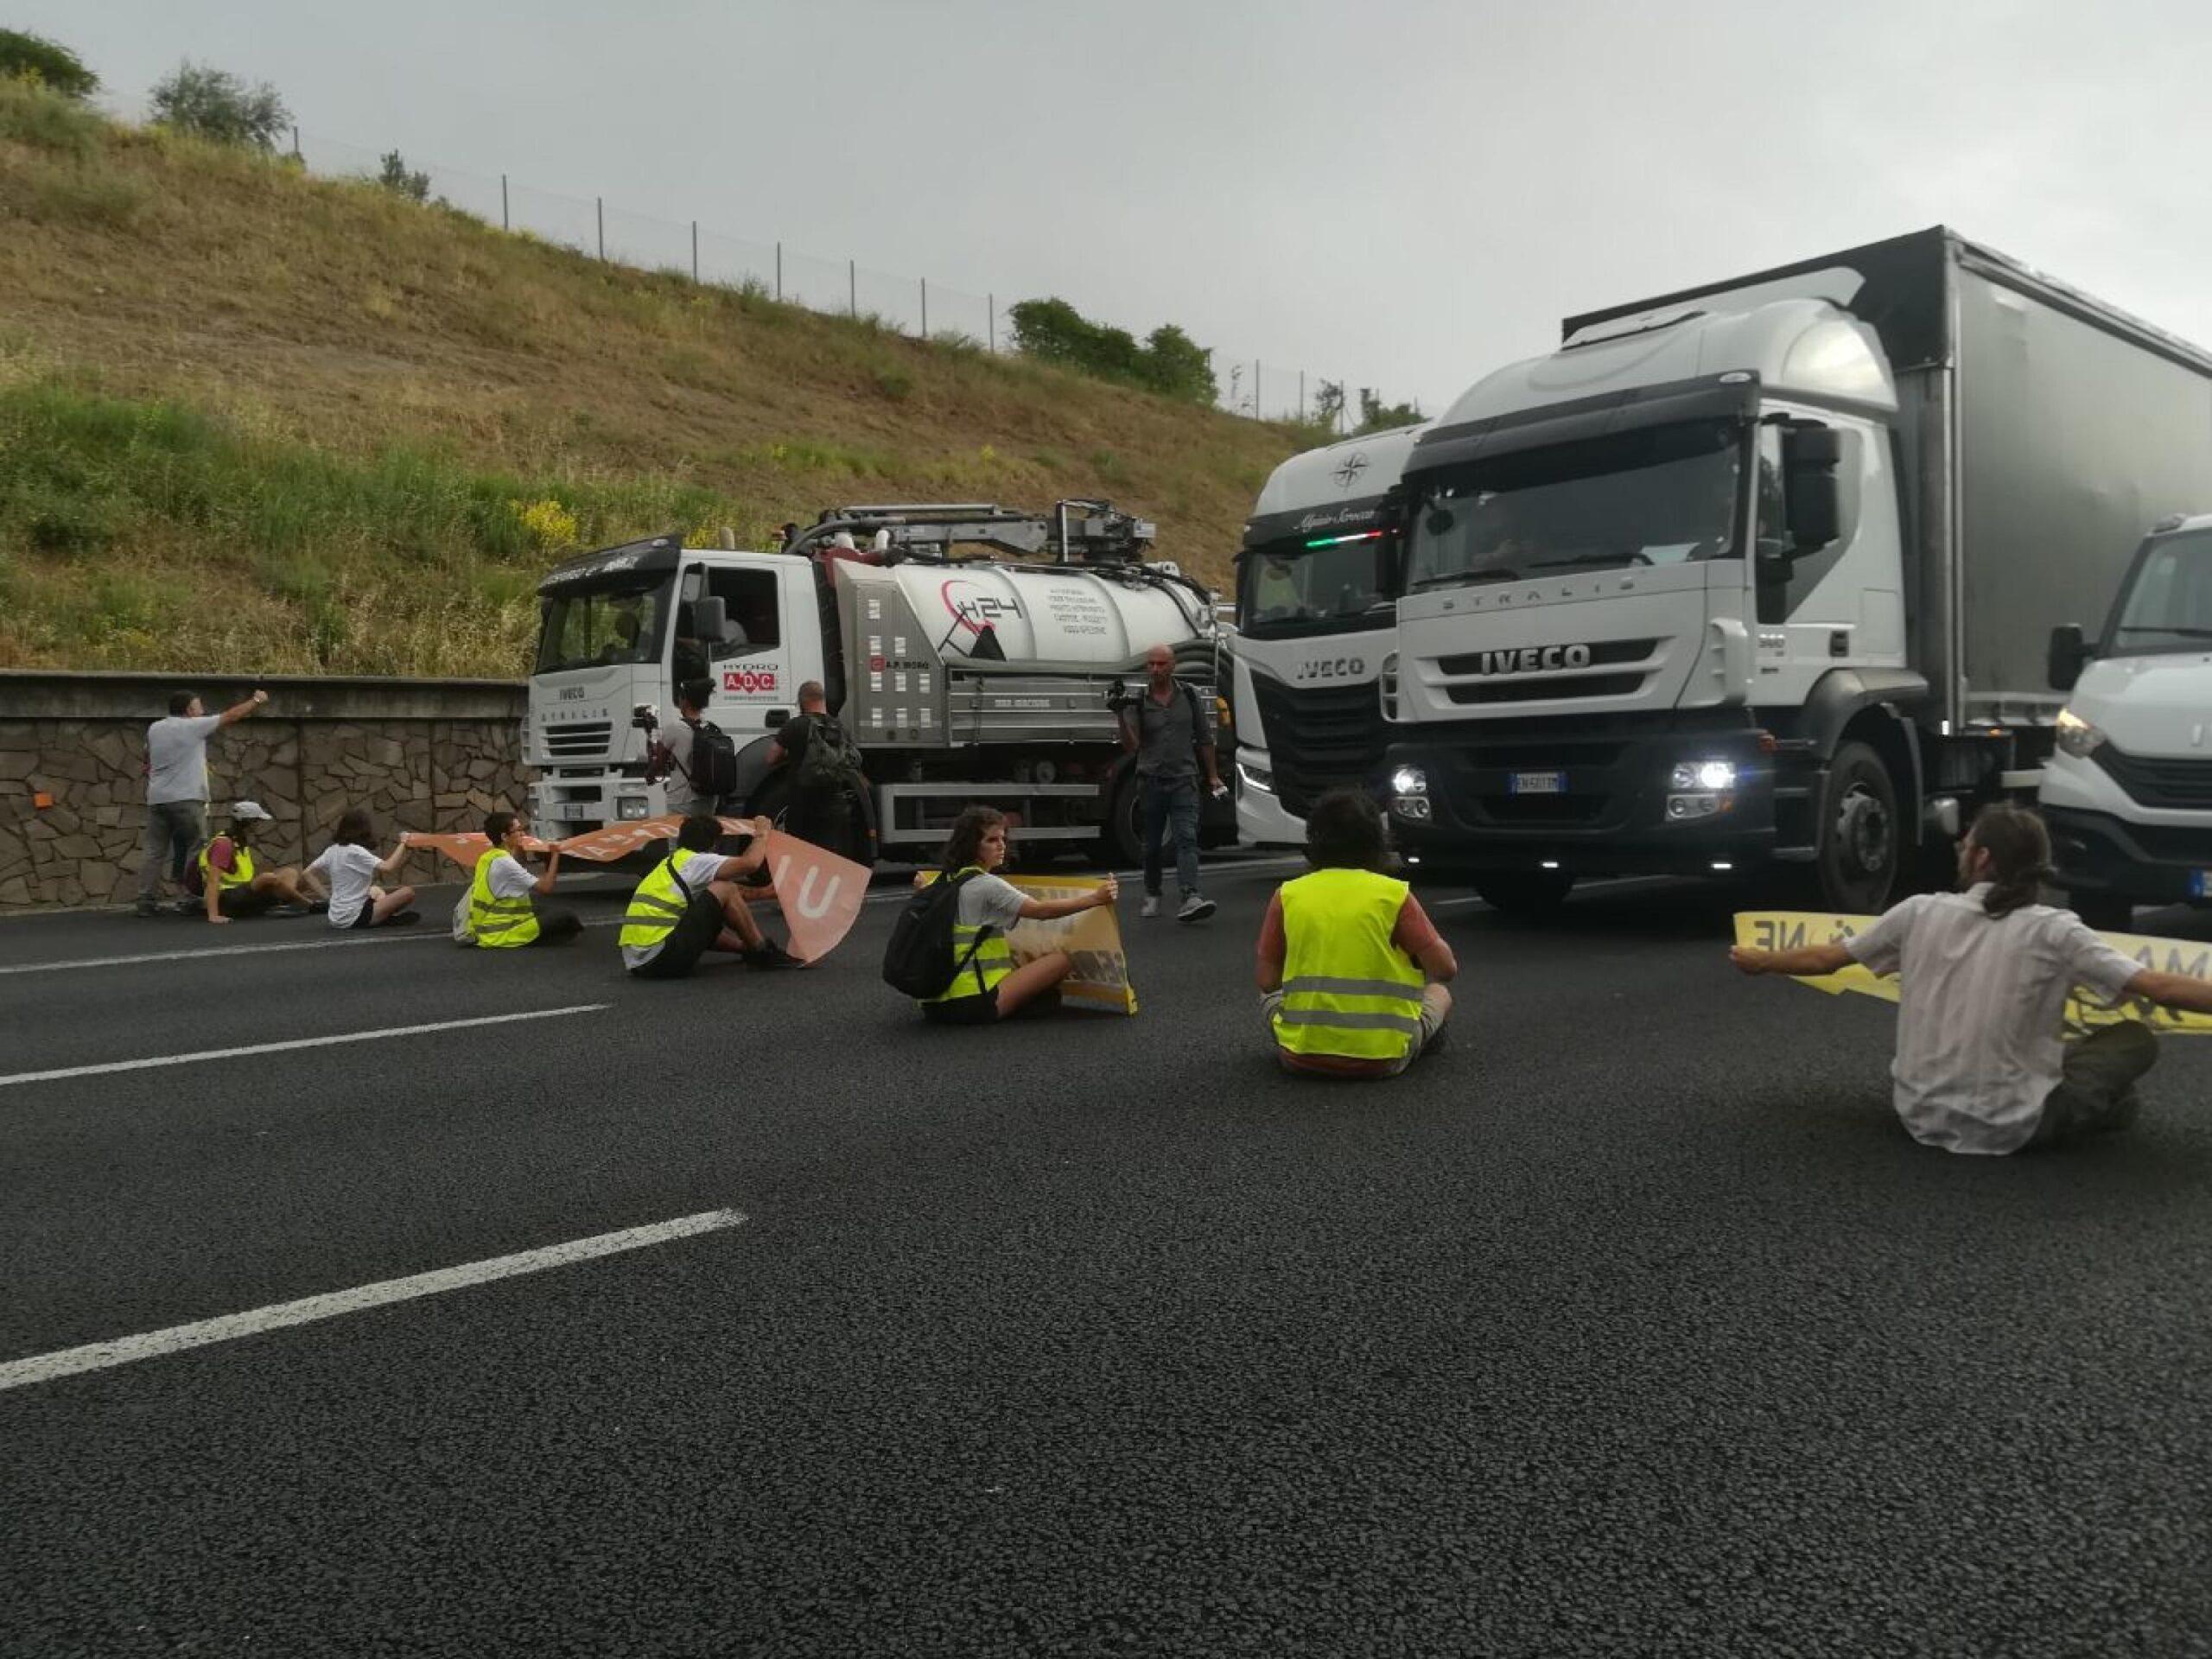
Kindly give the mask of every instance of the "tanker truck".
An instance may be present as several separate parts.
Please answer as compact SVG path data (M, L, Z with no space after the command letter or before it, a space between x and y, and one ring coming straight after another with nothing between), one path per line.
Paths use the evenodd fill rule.
M1383 728L1373 687L1389 640L1401 563L1401 524L1386 506L1422 425L1353 438L1293 456L1269 475L1255 505L1236 557L1236 632L1232 645L1238 824L1243 839L1258 844L1297 843L1304 838L1303 818L1319 797L1337 787L1373 787L1381 765Z
M1403 847L1425 865L1458 867L1501 909L1540 911L1588 874L1792 875L1829 910L1872 912L1936 867L1963 815L1981 801L2029 794L2063 721L2044 658L2052 629L2094 613L2119 586L2144 525L2212 499L2212 355L1984 246L1941 227L1567 319L1559 350L1500 370L1474 385L1420 439L1406 465L1407 582L1379 694L1389 730L1388 796Z
M986 802L1015 815L1022 848L1088 849L1125 865L1140 857L1136 783L1109 699L1141 675L1144 652L1166 642L1204 709L1217 711L1223 645L1208 591L1167 563L1146 561L1154 527L1100 502L1065 501L1040 514L981 503L855 505L830 510L776 552L692 548L666 536L595 551L563 563L541 582L542 633L530 691L524 746L533 820L550 838L664 811L663 786L647 779L652 712L668 704L676 682L704 677L713 688L705 715L739 747L738 789L728 808L778 818L786 804L787 782L766 760L778 728L797 713L798 686L812 679L861 749L882 855L907 861L929 858L962 806ZM1210 845L1235 839L1233 806L1208 801L1201 827Z

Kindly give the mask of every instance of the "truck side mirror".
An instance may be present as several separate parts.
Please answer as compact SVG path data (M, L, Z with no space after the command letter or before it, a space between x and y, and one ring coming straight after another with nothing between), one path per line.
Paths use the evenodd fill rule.
M1844 454L1843 435L1834 428L1815 425L1790 427L1783 433L1783 461L1787 530L1795 551L1801 554L1815 551L1835 542L1842 532L1843 503L1839 467Z
M2047 680L2052 689L2062 692L2073 690L2093 653L2079 625L2067 624L2052 628L2047 652Z

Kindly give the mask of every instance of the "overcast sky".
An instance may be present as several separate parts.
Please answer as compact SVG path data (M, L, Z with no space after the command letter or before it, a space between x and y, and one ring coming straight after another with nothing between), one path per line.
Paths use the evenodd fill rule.
M587 198L998 298L1053 295L1137 332L1174 321L1218 353L1420 398L1432 412L1490 367L1548 347L1561 315L1943 222L2194 340L2212 342L2212 215L2206 213L2212 103L2202 86L2212 10L2199 3L1694 0L1641 4L1564 0L1240 3L1233 0L842 0L711 4L683 0L386 0L338 6L318 0L15 0L7 21L72 44L127 109L185 55L277 85L315 149L345 143ZM943 294L931 321L966 321Z

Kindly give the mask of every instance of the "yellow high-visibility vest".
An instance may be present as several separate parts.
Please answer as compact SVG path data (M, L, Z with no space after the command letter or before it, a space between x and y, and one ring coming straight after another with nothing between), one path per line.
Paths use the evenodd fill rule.
M200 849L197 861L204 892L211 880L215 880L219 892L249 886L255 878L255 868L250 849L232 837L232 868L226 871L213 871L210 862L213 841Z
M495 897L489 884L489 870L493 861L507 855L495 847L480 856L474 866L470 891L469 927L478 946L484 948L509 948L527 945L538 936L539 928L531 900L526 895L510 898Z
M1425 976L1392 943L1392 933L1408 893L1407 883L1364 870L1325 868L1285 884L1280 891L1287 946L1281 1002L1271 1020L1279 1046L1292 1052L1382 1061L1401 1060L1410 1050L1420 1029Z
M994 927L962 925L956 921L953 931L953 956L955 963L963 963L950 986L940 995L918 1000L925 1003L948 1003L989 994L1014 971L1014 958L1005 934ZM951 879L982 873L980 867L971 866L955 873Z
M654 868L635 889L626 909L618 942L625 949L649 950L664 943L688 907L693 895L677 874L672 856Z

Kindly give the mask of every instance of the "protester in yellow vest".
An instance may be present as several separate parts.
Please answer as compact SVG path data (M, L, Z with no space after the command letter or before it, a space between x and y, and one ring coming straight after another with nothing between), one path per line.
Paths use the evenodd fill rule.
M713 850L723 830L720 818L709 812L689 816L680 827L674 851L650 871L632 894L618 940L627 971L639 978L675 978L689 976L708 949L741 956L748 967L766 969L805 965L766 936L752 915L739 883L762 867L772 824L766 817L752 819L750 843L736 855L723 857Z
M581 931L581 918L571 911L536 912L532 897L552 893L561 857L557 848L549 849L544 870L534 878L520 861L528 836L528 823L520 814L502 810L487 815L484 834L492 845L476 861L467 898L463 927L467 941L480 948L499 949L559 943L573 939Z
M1777 950L1734 946L1730 960L1747 976L1822 976L1857 963L1879 976L1899 975L1899 1022L1891 1069L1893 1109L1916 1141L1957 1154L1997 1155L2127 1128L2140 1109L2134 1084L2157 1061L2158 1040L2139 1020L2121 1020L2075 1042L2063 1039L2063 1008L2077 983L2108 1002L2133 997L2178 1009L2212 1013L2212 981L2146 967L2103 941L2073 913L2035 902L2051 867L2048 828L2034 811L2001 803L1984 808L1959 847L1957 893L1915 894L1890 909L1868 930L1846 941Z
M964 964L944 995L919 1001L924 1017L938 1024L982 1025L1058 1006L1058 986L1072 969L1072 959L1065 950L1053 950L1016 967L1006 933L1020 919L1051 919L1116 903L1119 885L1112 875L1090 892L1061 899L1040 899L1024 893L995 873L1007 858L1007 818L988 806L970 805L957 817L944 848L940 880L965 880L957 897L953 942L955 961ZM916 877L917 887L929 880L924 872Z
M1400 1073L1424 1052L1439 1046L1452 1001L1444 983L1456 976L1458 962L1404 882L1384 874L1391 856L1386 824L1375 803L1356 791L1338 791L1325 796L1307 816L1306 855L1313 871L1279 887L1270 902L1257 945L1256 975L1264 1014L1281 1065L1291 1070L1346 1077L1384 1077Z
M205 917L211 924L225 924L237 918L261 915L281 903L308 909L315 907L315 901L301 886L297 867L264 868L257 865L251 846L255 824L273 821L273 816L255 801L243 799L231 807L229 828L200 849L196 860Z

